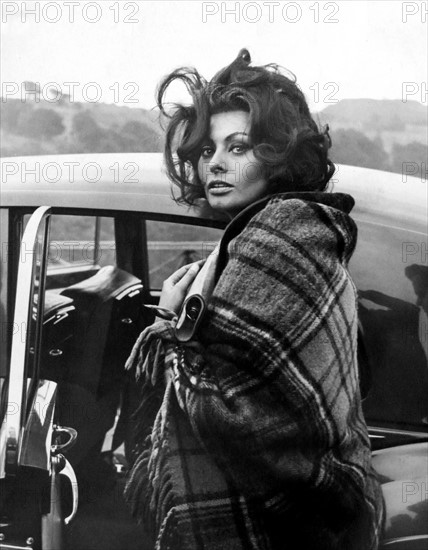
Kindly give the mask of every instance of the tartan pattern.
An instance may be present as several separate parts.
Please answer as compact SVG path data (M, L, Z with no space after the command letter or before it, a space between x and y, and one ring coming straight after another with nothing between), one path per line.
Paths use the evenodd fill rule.
M315 550L374 550L378 545L383 519L382 493L371 465L370 446L359 394L357 364L357 323L356 290L346 267L356 244L356 225L343 209L340 194L325 194L327 204L323 204L323 194L316 193L316 202L282 195L272 198L228 245L228 261L216 285L196 342L176 345L172 323L150 327L134 350L129 363L140 369L144 380L153 382L153 357L174 372L167 391L159 380L153 385L164 398L156 413L153 430L135 464L126 490L137 516L151 494L151 507L145 509L146 517L158 513L153 529L158 549L264 549L307 548ZM141 480L149 478L151 483L141 485ZM146 430L152 421L146 415ZM218 525L229 525L223 532ZM193 483L191 491L185 479ZM151 392L145 383L146 396ZM209 463L208 472L200 476Z

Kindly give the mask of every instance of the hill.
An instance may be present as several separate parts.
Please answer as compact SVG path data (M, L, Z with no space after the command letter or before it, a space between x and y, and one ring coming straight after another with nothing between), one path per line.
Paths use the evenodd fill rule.
M419 142L426 145L428 141L428 107L416 101L386 100L362 99L346 99L334 104L330 105L318 113L321 123L328 122L332 130L343 129L352 129L362 132L370 138L380 138L386 150L391 153L394 143L403 145L413 142Z
M387 100L361 99L347 99L326 107L315 115L321 125L329 124L333 145L331 152L332 159L336 162L403 173L413 171L415 175L419 175L426 178L426 168L428 160L428 107L415 101Z
M328 106L319 113L341 127L345 127L353 125L354 129L363 130L375 130L380 131L387 130L402 131L408 126L419 126L426 127L428 123L428 107L416 101L386 100L362 99L346 99Z
M157 112L112 104L70 102L67 95L54 102L38 97L23 102L19 99L8 98L0 103L1 125L0 156L7 156L94 152L152 152L161 151L163 147L163 133L157 120Z
M95 152L154 152L163 150L164 133L159 124L158 111L101 103L87 103L71 102L69 96L65 95L55 102L36 96L24 102L19 99L9 98L0 102L1 113L0 156L10 156ZM361 99L346 99L328 106L314 116L321 125L328 123L333 143L331 155L334 162L397 172L407 171L410 164L413 175L426 176L428 133L428 107L414 101Z

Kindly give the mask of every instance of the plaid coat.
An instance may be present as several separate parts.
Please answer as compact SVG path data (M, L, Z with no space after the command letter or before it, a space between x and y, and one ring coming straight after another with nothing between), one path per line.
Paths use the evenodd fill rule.
M151 529L156 548L184 550L249 549L375 550L378 544L383 518L383 495L371 466L370 444L361 407L357 363L357 293L346 266L356 246L356 226L348 214L354 203L348 195L325 193L289 193L271 197L260 206L247 208L226 230L223 245L221 272L196 340L182 345L175 340L174 323L164 321L147 328L135 346L127 366L136 368L142 388L142 399L139 411L139 440L136 447L137 456L125 493L136 515ZM171 373L168 383L163 382L165 365Z

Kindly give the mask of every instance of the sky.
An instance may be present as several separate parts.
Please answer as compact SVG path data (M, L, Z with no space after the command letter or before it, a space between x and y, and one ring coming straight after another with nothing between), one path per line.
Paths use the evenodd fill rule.
M194 66L207 78L234 59L242 47L248 48L255 64L278 63L294 73L313 111L345 98L406 99L427 103L427 57L428 41L427 2L403 2L399 0L341 0L334 2L307 0L296 2L263 2L141 1L134 2L101 0L97 2L75 1L10 2L3 0L1 4L1 67L2 97L21 97L24 81L40 82L45 98L55 99L47 91L50 86L65 93L71 92L76 101L106 102L133 107L153 108L156 85L164 75L179 66ZM181 89L172 89L171 99L183 100L186 96Z

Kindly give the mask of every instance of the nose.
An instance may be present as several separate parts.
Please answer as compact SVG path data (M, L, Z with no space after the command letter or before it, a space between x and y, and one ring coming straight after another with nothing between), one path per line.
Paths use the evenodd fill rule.
M211 163L209 168L211 173L215 174L220 173L224 173L226 170L225 163L223 162L219 162L215 163Z
M221 150L217 149L210 161L209 165L209 169L211 173L215 174L220 173L224 173L226 170L226 164L223 159L222 161L222 157Z

